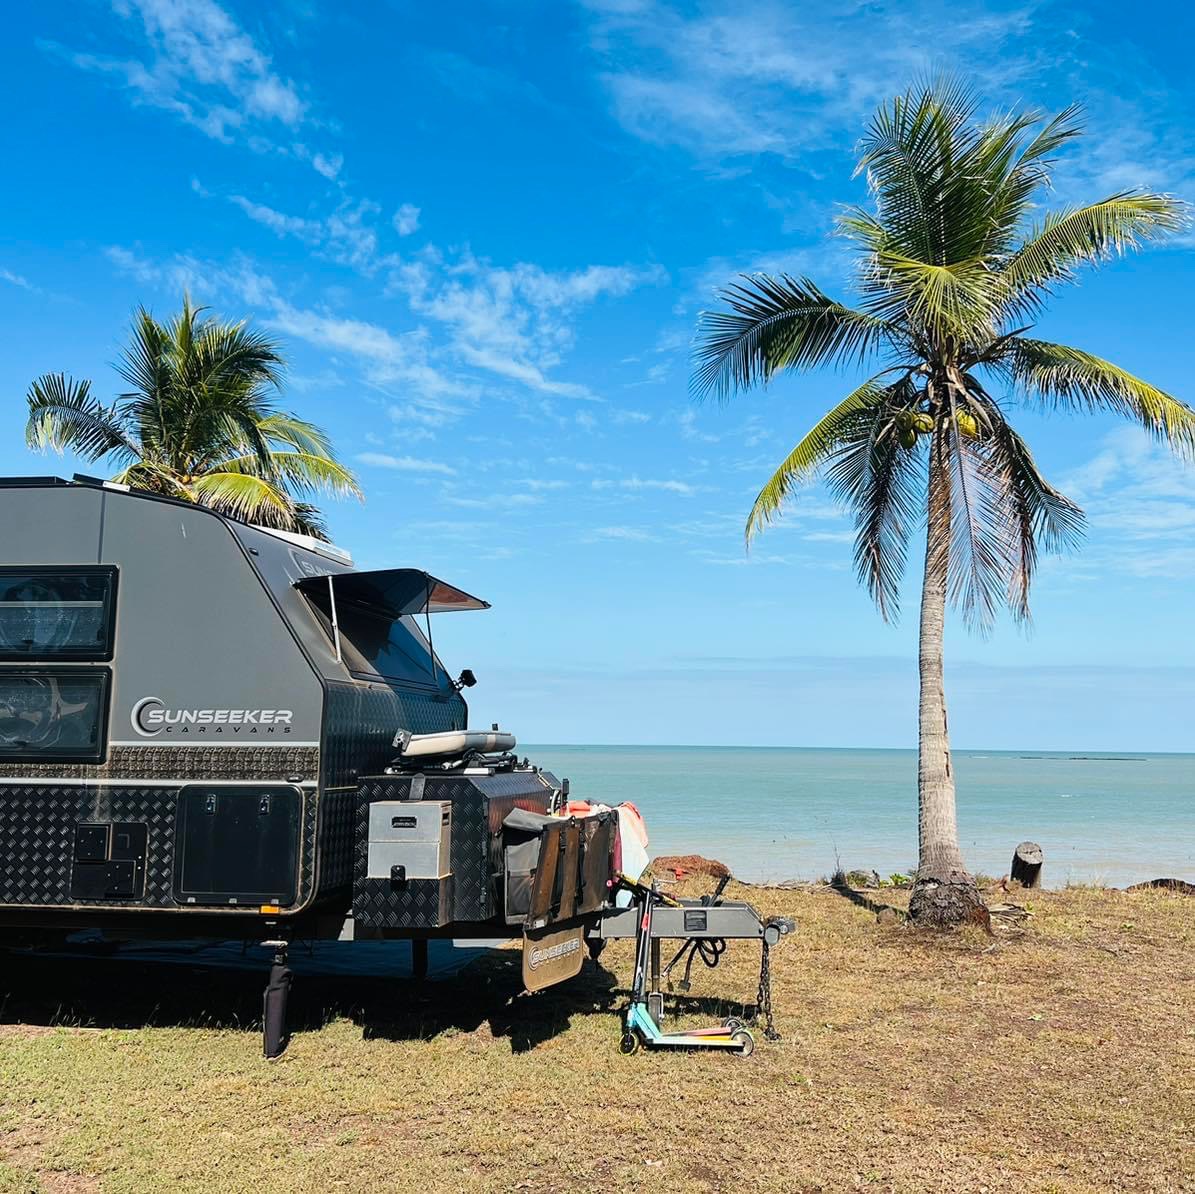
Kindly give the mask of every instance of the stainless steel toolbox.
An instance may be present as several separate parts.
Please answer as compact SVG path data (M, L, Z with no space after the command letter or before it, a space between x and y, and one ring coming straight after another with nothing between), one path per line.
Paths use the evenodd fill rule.
M380 801L369 805L367 878L400 881L419 879L441 879L451 874L452 802L447 800L433 801Z

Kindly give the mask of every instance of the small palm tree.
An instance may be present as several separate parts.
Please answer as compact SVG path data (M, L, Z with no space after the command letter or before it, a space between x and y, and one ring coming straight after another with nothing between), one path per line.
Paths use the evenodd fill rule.
M1033 338L1030 326L1056 285L1072 280L1076 269L1183 227L1186 206L1168 196L1132 190L1031 221L1033 199L1050 179L1052 158L1081 132L1074 107L1046 121L1031 111L977 123L975 99L957 84L940 82L910 91L879 110L862 142L859 171L865 172L875 210L849 209L837 222L860 255L856 308L835 301L808 279L746 275L719 295L727 308L700 316L693 383L696 393L722 397L768 382L778 371L874 360L878 368L808 431L759 493L746 524L747 541L778 515L798 487L820 473L833 494L855 514L857 571L886 619L895 616L910 537L920 525L926 532L920 616L919 867L910 910L922 921L954 924L975 912L981 901L959 851L943 672L943 630L948 601L983 629L1003 604L1025 620L1038 553L1075 545L1083 527L1082 511L1044 479L1010 419L1010 406L1121 414L1182 451L1195 446L1195 412L1174 397L1087 351Z
M324 431L292 414L276 411L271 400L279 390L284 366L277 344L242 322L222 322L208 318L184 296L182 311L166 325L141 307L135 317L131 339L115 368L131 389L106 406L92 395L90 381L75 381L61 373L43 375L29 387L26 437L30 448L73 452L91 462L108 458L119 467L112 479L135 488L203 504L246 521L327 538L318 509L304 499L313 494L362 496L353 475L336 460Z

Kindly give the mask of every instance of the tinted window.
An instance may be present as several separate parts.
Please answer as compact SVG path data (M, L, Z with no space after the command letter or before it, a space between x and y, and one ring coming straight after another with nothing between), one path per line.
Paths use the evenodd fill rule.
M50 669L36 671L0 669L0 760L62 758L99 761L104 757L107 710L108 669L70 671Z
M403 680L431 684L436 681L432 658L424 638L409 616L393 617L342 601L337 601L337 616L343 657L350 671L365 674L374 673L389 680Z
M111 659L114 571L110 568L78 569L26 569L0 568L0 659L12 660L67 657L78 659Z

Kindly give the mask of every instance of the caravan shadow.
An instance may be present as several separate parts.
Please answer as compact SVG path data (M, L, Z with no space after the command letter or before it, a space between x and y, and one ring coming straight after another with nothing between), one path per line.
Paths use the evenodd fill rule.
M291 1033L316 1031L335 1019L348 1018L361 1027L365 1039L420 1041L447 1031L474 1032L487 1022L493 1037L507 1039L513 1052L524 1052L564 1031L575 1015L612 1014L621 1005L614 975L590 960L576 979L535 996L523 996L519 952L481 948L453 950L447 943L433 943L427 980L413 980L406 943L309 949L292 944L289 963L295 975L286 1019ZM235 1030L251 1034L261 1032L262 996L270 964L269 951L236 943L175 943L129 947L96 944L53 951L0 950L0 1024L101 1028L182 1027Z

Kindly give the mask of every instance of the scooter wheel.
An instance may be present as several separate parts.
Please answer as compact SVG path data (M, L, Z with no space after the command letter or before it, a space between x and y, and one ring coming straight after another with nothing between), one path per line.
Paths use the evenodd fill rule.
M731 1033L731 1040L737 1042L739 1047L735 1055L739 1058L746 1059L753 1054L755 1047L755 1040L752 1034L744 1028L740 1028Z
M619 1049L620 1054L627 1056L634 1054L640 1046L640 1041L638 1035L634 1032L629 1030L624 1032L620 1040Z
M723 1022L723 1027L732 1033L744 1027L744 1022L740 1019L736 1017L730 1017Z

